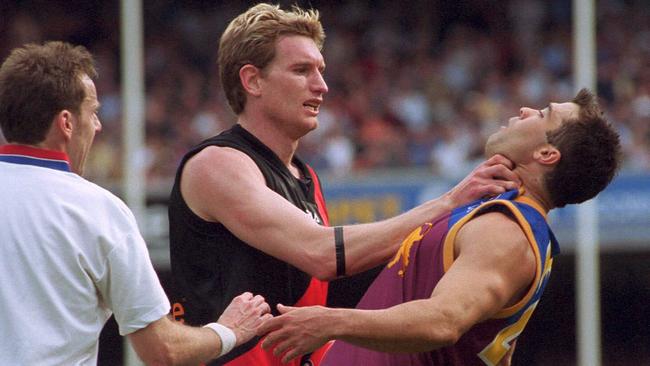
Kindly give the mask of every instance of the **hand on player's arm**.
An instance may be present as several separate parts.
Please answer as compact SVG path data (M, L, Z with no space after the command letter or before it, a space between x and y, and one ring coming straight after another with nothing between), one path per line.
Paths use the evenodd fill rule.
M330 340L341 340L375 350L387 352L423 352L454 344L460 336L475 324L491 317L505 307L519 300L527 291L535 276L535 258L528 242L518 225L500 213L489 213L470 221L459 233L456 241L457 259L436 287L429 299L417 300L380 310L331 309L321 307L279 308L282 315L265 322L258 330L259 335L267 334L262 347L271 348L286 361L312 351Z
M224 344L218 334L211 329L203 327L195 327L185 326L166 317L164 317L151 323L146 327L128 335L137 354L146 365L196 365L216 358L221 354ZM269 306L260 295L254 296L250 293L246 292L234 298L220 317L217 322L233 331L236 338L235 346L242 344L253 338L259 326L265 321L272 317Z
M267 187L263 176L251 158L239 151L230 148L208 147L189 160L184 169L181 184L183 197L194 212L205 220L222 223L241 240L320 279L332 279L336 277L336 262L333 229L319 225L307 214ZM502 179L518 180L509 169L511 164L507 159L497 156L480 165L471 175L443 197L428 202L396 217L375 223L345 226L343 233L345 245L346 274L354 274L388 261L397 249L403 238L418 225L453 208L457 205L490 194L499 193L518 185Z

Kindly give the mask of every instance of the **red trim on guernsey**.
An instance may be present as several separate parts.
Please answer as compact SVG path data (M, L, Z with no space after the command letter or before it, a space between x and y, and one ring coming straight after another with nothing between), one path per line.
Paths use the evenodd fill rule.
M319 213L324 222L324 226L329 226L329 219L325 203L325 200L321 189L320 182L314 170L307 164L305 164L309 171L311 176L314 183L314 187L315 191L314 193L315 199Z
M300 357L286 364L281 364L281 357L277 357L273 355L272 350L263 350L261 344L264 338L262 338L258 344L246 353L225 364L227 366L249 366L253 365L258 366L302 366ZM293 306L325 305L328 291L328 283L314 278L312 278L309 286L304 295ZM330 344L326 344L313 352L310 357L313 366L319 366Z
M69 163L68 155L64 152L60 151L49 150L23 145L7 144L0 147L0 154L11 155L19 155L28 156L36 158L55 160L65 161Z

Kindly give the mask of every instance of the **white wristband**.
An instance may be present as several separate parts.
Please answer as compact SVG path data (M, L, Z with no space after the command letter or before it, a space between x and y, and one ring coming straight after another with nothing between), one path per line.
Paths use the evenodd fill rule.
M234 332L229 328L225 326L215 322L204 325L204 327L209 328L215 332L220 337L221 341L221 352L218 357L220 357L231 351L235 347L236 343L236 336Z

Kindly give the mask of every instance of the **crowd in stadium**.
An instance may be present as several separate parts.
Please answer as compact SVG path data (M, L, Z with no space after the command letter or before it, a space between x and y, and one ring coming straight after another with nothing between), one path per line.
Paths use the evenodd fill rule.
M340 175L365 169L419 166L451 179L459 178L480 160L485 138L518 112L519 105L543 108L546 101L570 99L573 94L571 1L522 0L509 2L349 1L311 1L321 13L327 36L323 52L327 65L325 77L330 89L320 110L320 128L303 139L298 154L318 169ZM227 21L250 5L234 1L204 2L182 5L173 1L144 2L145 27L146 147L139 159L146 167L149 182L167 182L174 175L179 159L190 146L229 127L235 120L221 91L216 64L218 39ZM89 177L100 182L111 182L121 176L121 104L119 44L119 5L105 2L46 2L34 8L29 1L0 5L4 20L0 21L0 54L4 59L10 49L24 43L58 39L87 46L97 56L99 76L97 87L102 107L99 115L105 129L97 136L87 169ZM650 14L642 1L604 0L598 2L597 73L598 93L610 119L620 131L626 157L624 171L650 173Z

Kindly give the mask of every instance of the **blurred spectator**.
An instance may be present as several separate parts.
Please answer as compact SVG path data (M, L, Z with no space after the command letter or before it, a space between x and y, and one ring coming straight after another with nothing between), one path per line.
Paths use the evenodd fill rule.
M463 175L477 157L486 136L517 114L517 105L540 107L543 100L564 100L572 95L570 1L518 0L487 3L475 0L460 3L427 1L401 2L379 0L375 2L343 1L331 2L314 0L308 3L321 11L328 36L323 51L327 61L326 80L331 88L321 109L320 128L301 143L298 153L319 169L328 169L340 176L356 170L412 165L428 167L434 172L453 179ZM142 159L150 183L168 183L182 154L190 146L229 127L235 120L221 92L215 63L218 38L228 19L248 5L233 0L216 2L145 1L146 145ZM116 1L49 1L3 2L0 6L0 57L19 44L56 38L86 45L96 55L100 76L97 87L102 99L101 120L111 127L98 135L87 169L91 178L108 184L121 176L120 122L121 118L118 7ZM650 13L643 1L602 0L598 2L598 92L624 139L626 158L625 170L650 173Z

